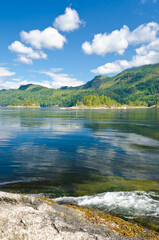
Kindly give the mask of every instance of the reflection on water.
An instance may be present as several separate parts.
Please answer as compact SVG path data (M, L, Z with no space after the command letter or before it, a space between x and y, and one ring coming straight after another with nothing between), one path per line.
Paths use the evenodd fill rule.
M153 191L159 193L158 181L159 171L159 109L127 110L61 110L57 108L25 109L18 109L0 108L0 187L6 190L36 193L44 193L51 194L55 197L57 196L70 195L75 196L99 193L107 191Z
M35 177L46 179L50 179L57 182L69 182L70 186L72 182L80 182L88 179L90 174L100 174L108 176L116 176L128 179L152 179L157 180L158 176L159 136L159 111L155 109L146 110L112 111L83 110L78 111L74 110L64 110L48 108L46 109L25 110L17 109L4 109L0 108L0 182L19 180Z

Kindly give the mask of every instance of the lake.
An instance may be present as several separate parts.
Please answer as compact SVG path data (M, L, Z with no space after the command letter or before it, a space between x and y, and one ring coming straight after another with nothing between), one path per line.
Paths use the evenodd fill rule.
M0 108L0 191L6 191L26 193L40 195L44 195L51 198L55 198L59 202L71 202L88 207L92 207L107 211L125 218L132 218L151 227L159 225L159 133L159 109L113 110L77 110L54 108L25 109L11 108Z

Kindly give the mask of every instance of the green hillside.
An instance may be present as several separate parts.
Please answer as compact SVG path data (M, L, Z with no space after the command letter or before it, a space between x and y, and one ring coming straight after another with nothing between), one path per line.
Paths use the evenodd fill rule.
M103 76L96 76L93 80L89 81L85 84L76 88L77 89L90 89L88 88L94 89L98 89L102 88L102 87L104 83L106 87L112 86L111 85L112 80L111 77Z
M106 93L110 92L110 96L114 98L120 102L126 102L129 100L133 101L138 100L147 101L150 105L154 100L155 96L159 93L159 64L155 64L157 65L152 65L144 66L136 70L131 71L122 73L112 78L112 84L111 86L107 88ZM105 83L100 87L104 88L106 87Z
M99 76L98 78L99 80L97 85L97 79L95 78L91 81L82 86L82 89L96 89L96 91L100 94L104 94L116 100L121 103L126 103L129 101L134 101L136 100L145 101L150 105L152 104L155 99L157 94L159 94L159 64L156 64L152 65L147 65L139 68L131 69L126 70L113 77L109 77Z
M159 94L159 64L152 65L146 65L142 67L138 68L129 69L122 72L113 77L103 76L97 76L92 80L81 86L77 87L63 87L60 89L51 89L38 85L31 84L23 85L18 89L0 90L0 106L9 106L7 105L18 106L39 105L44 107L49 106L71 106L76 105L77 101L83 102L84 98L87 96L95 95L99 97L103 95L108 97L113 101L114 100L120 104L139 105L147 105L151 106L157 101Z
M40 85L28 84L26 85L21 85L19 88L19 90L23 90L24 92L24 90L31 91L36 91L46 88Z

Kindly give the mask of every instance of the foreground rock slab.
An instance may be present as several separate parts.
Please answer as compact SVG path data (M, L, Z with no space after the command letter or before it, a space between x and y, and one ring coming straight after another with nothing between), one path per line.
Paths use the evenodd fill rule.
M146 239L144 238L127 238L119 235L114 231L104 224L100 224L92 223L89 219L85 217L85 212L80 210L77 208L73 208L68 206L60 205L51 200L43 198L44 197L39 198L27 195L15 194L10 193L0 192L0 239L3 240L94 240L129 239Z

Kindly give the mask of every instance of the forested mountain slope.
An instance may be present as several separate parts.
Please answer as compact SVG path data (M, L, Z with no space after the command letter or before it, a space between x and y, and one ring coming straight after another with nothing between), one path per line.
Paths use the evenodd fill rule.
M64 106L71 106L76 105L77 101L83 101L84 97L88 95L103 95L107 96L116 101L122 104L129 104L136 101L145 101L149 106L152 105L157 98L159 94L159 64L152 65L146 65L139 68L135 68L126 70L120 73L113 77L103 76L97 76L92 80L81 86L77 87L63 87L60 89L52 89L37 85L30 84L26 85L22 85L19 89L1 90L0 93L0 106L17 105L27 106L31 105L44 106L51 106L55 105Z
M134 101L138 99L139 100L143 100L147 102L152 102L154 99L157 93L159 93L159 64L155 64L153 65L146 65L136 69L129 69L126 71L120 73L113 77L101 76L96 77L91 81L80 87L80 89L87 89L89 88L98 90L103 93L113 98L122 103L124 103L128 101L129 100ZM98 84L97 82L98 79Z

